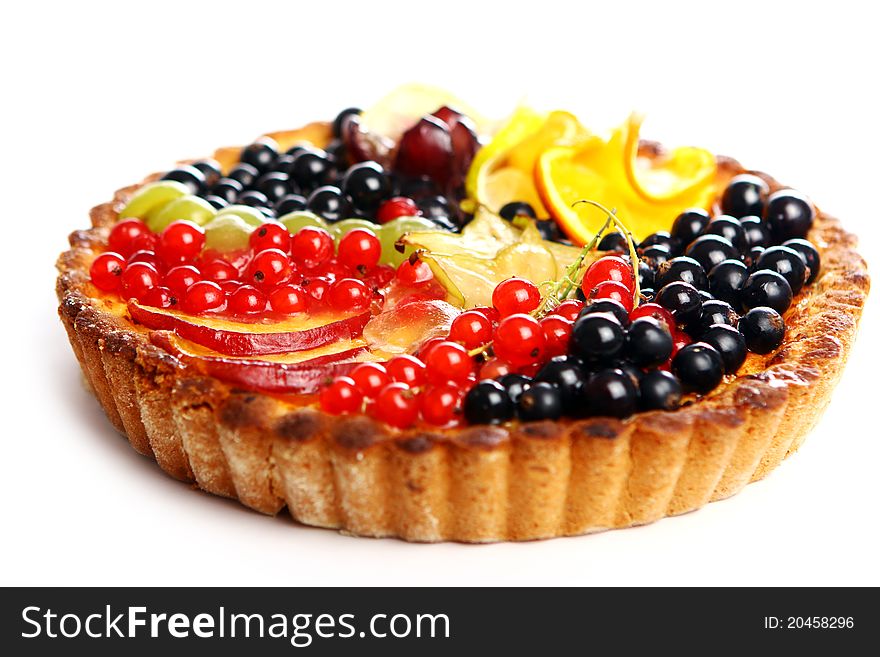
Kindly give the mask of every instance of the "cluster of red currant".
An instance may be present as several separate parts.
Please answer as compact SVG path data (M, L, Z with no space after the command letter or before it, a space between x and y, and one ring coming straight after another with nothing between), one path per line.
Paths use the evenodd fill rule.
M192 314L209 312L239 317L253 316L269 312L283 316L312 311L356 312L368 309L374 301L381 302L379 290L395 278L395 269L379 263L382 251L379 238L369 229L357 228L344 234L336 245L329 232L321 228L306 226L292 235L281 223L268 222L255 229L250 236L249 249L244 252L221 253L205 248L205 231L199 226L189 221L175 221L158 234L152 233L140 219L127 219L116 224L109 235L108 250L97 257L91 266L91 281L103 292L117 292L126 300L134 299L143 304L163 308L177 307ZM428 265L406 262L398 269L396 276L402 284L417 285L433 278Z

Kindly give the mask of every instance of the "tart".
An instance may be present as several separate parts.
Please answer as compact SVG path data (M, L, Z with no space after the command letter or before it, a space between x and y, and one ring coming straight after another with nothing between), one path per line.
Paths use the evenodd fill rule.
M841 223L771 177L696 148L670 150L638 138L639 117L632 117L609 136L593 135L569 113L520 109L501 125L463 114L414 91L389 96L406 111L392 112L388 100L365 112L346 110L334 120L267 135L245 148L219 148L212 159L192 161L123 189L91 212L92 228L75 231L58 262L59 313L86 381L117 430L173 477L272 516L286 508L298 522L363 536L393 536L412 541L484 542L548 538L644 524L722 499L763 477L798 449L827 406L853 343L869 284L866 265Z

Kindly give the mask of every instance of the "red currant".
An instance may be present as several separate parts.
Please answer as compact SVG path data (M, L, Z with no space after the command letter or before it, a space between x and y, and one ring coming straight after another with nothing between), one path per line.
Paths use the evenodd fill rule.
M262 291L251 285L241 285L229 294L228 303L228 310L235 314L251 314L264 312L267 306L267 297Z
M442 337L432 337L420 345L417 356L422 362L426 362L429 352L437 345L447 341L447 339Z
M419 359L406 354L396 356L386 363L385 367L387 372L393 381L404 383L411 386L418 386L423 384L425 380L425 364Z
M671 333L674 333L676 329L676 323L671 312L659 304L650 302L652 303L643 303L629 313L630 319L633 321L641 317L651 317L665 324Z
M306 291L300 286L292 284L285 284L274 288L269 294L269 302L273 311L287 315L306 312L309 308L310 304L310 297Z
M201 272L195 267L191 265L181 265L171 268L164 276L163 281L163 285L168 288L179 298L183 298L188 288L195 283L202 280Z
M396 276L401 284L409 286L414 286L426 283L433 279L433 272L428 264L416 258L415 262L411 262L412 259L406 259L397 269Z
M515 314L504 318L499 324L495 332L493 345L496 355L502 359L517 367L533 364L540 361L546 348L546 341L542 327L536 319L527 314Z
M598 285L607 281L613 281L621 284L628 289L631 296L634 290L633 267L625 260L619 256L605 256L592 263L587 270L582 281L582 288L586 296Z
M132 298L140 301L145 295L150 288L157 286L160 282L160 277L155 268L151 265L146 263L138 262L127 266L121 276L121 293L123 298L127 300Z
M377 265L381 255L381 244L375 233L370 230L360 228L356 228L343 235L338 244L337 255L339 262L345 266L364 274Z
M541 300L541 296L539 290L532 282L522 278L513 277L503 281L496 286L492 294L493 305L502 317L519 313L528 313L537 308Z
M500 320L500 315L497 309L493 307L484 307L476 307L472 309L474 311L484 315L491 322L493 326L497 325Z
M680 349L692 343L692 338L685 332L677 329L673 331L673 349L671 357L674 357Z
M372 288L381 288L386 286L394 278L395 272L393 268L386 265L379 265L368 273L364 280L366 284Z
M129 255L126 261L128 265L134 262L144 262L153 265L161 273L164 269L164 265L153 251L143 250L138 250Z
M394 197L382 203L377 213L377 219L380 224L385 224L399 217L406 216L419 216L421 213L418 207L414 201L407 197Z
M90 275L92 283L100 290L107 292L118 290L121 284L123 273L126 267L126 263L122 256L118 253L112 252L106 252L96 257L90 267Z
M428 388L419 396L421 415L426 423L436 426L445 426L450 425L457 420L461 412L461 406L463 395L462 389L452 385L442 385Z
M546 348L545 357L550 358L567 353L572 330L572 322L560 316L554 315L549 315L541 320L540 323L543 330L546 343Z
M314 300L318 301L322 301L331 284L329 280L319 277L302 280L301 285Z
M292 238L290 250L293 259L307 268L314 268L327 261L334 256L334 242L328 231L318 227L307 226L300 229Z
M162 260L170 265L188 261L192 261L198 256L205 244L205 236L204 229L190 221L180 220L168 225L161 234L157 248L157 253Z
M482 346L492 339L492 322L481 312L471 310L458 315L452 322L449 333L449 339L460 343L468 350Z
M485 362L480 369L479 377L481 380L490 379L496 379L513 371L512 365L498 358L491 358Z
M436 345L432 347L426 357L425 363L427 379L431 383L438 385L449 383L462 383L471 375L474 369L473 359L469 356L466 349L457 343L447 341Z
M126 219L114 225L108 237L108 245L110 250L121 254L127 256L135 251L135 241L141 234L151 234L146 225L140 219L132 218Z
M148 231L138 235L132 240L131 247L132 251L138 251L142 250L155 252L159 242L159 235Z
M271 248L276 248L286 253L290 250L291 238L290 234L283 224L272 222L267 222L256 228L249 236L249 243L252 250L256 253Z
M551 315L556 315L573 322L578 318L580 311L584 308L584 303L578 300L571 299L563 302L552 311Z
M217 283L210 281L198 281L188 288L184 297L181 305L184 310L190 313L200 313L208 311L221 309L225 302L225 294L221 288Z
M286 253L278 249L270 248L256 254L248 266L247 279L259 287L270 288L287 281L291 276L293 270L291 262Z
M394 382L386 385L377 396L371 407L371 411L374 417L394 427L402 429L409 427L418 419L419 407L417 396L405 383Z
M367 398L373 399L391 380L384 365L377 363L369 362L358 365L350 372L350 376L355 383L360 392Z
M369 308L372 300L372 292L362 281L350 278L344 278L331 284L327 292L327 302L330 308L337 311L345 311L360 312Z
M218 258L200 265L201 272L204 279L220 283L224 281L233 280L238 277L238 270L230 263Z
M335 378L330 384L322 389L319 394L319 400L322 410L333 415L352 413L360 411L364 397L351 378L346 376L341 376Z
M158 308L168 308L177 305L178 301L176 297L169 288L161 286L150 288L144 296L142 303L145 305Z
M611 298L621 303L629 314L633 309L633 292L621 283L614 281L606 281L594 286L588 296L588 298L592 299Z

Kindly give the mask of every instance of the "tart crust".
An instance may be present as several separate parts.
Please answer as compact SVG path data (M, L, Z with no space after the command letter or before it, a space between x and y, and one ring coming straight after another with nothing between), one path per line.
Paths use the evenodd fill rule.
M802 293L786 316L786 340L778 350L764 357L751 356L742 373L707 397L672 412L645 412L624 420L601 418L439 430L394 430L365 416L335 417L264 394L241 390L201 374L151 343L145 330L109 311L90 292L88 266L137 184L117 191L113 200L91 210L92 228L71 234L70 249L57 259L59 313L86 381L112 422L138 452L155 460L166 473L211 493L232 498L262 513L276 514L286 507L296 521L357 535L425 542L445 541L486 542L541 539L644 524L689 511L736 493L751 481L761 479L798 448L820 418L845 365L870 285L866 263L856 251L856 238L829 215L820 211L808 238L821 250L822 270L818 279ZM283 146L303 136L317 142L326 138L327 124L310 124L304 130L273 134ZM746 170L734 159L719 156L719 182ZM639 153L652 158L662 152L660 145L644 142ZM221 149L215 156L226 164L235 149ZM781 186L766 174L755 171L776 189Z

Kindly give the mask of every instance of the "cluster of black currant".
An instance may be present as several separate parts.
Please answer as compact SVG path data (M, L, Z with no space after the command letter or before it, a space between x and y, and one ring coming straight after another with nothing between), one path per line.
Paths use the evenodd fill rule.
M216 162L207 160L180 166L166 173L161 179L176 181L188 186L193 194L200 196L219 209L231 204L240 204L254 207L271 219L299 210L310 210L330 223L349 218L358 218L376 221L380 204L393 197L404 197L413 201L420 214L444 229L458 231L464 218L455 200L450 201L429 176L412 177L400 175L394 170L387 170L375 161L350 162L345 144L341 137L346 119L361 112L356 108L349 108L342 111L333 122L334 139L325 150L299 143L281 154L274 139L264 137L242 149L240 160L224 177Z
M765 180L750 174L741 174L732 180L720 199L721 214L713 218L705 210L691 209L676 217L671 231L654 233L639 244L639 280L644 303L631 312L616 298L590 298L579 290L584 306L572 327L568 353L551 359L532 377L514 373L476 384L467 395L463 412L470 423L501 423L517 417L525 421L594 415L626 417L640 410L678 408L683 393L706 394L719 385L725 374L736 374L750 352L767 355L781 345L786 330L783 314L803 287L816 279L820 268L819 251L805 238L814 220L814 208L804 196L792 189L771 193ZM599 250L616 253L628 261L626 238L619 233L609 233L600 241ZM514 214L526 214L521 207Z

